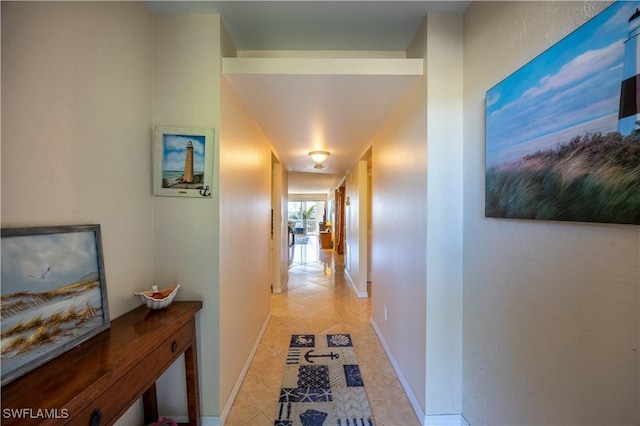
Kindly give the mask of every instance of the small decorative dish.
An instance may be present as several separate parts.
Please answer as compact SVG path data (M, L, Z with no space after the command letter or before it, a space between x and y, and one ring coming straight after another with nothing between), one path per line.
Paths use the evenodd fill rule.
M151 291L143 291L134 293L149 309L161 309L166 307L171 304L176 295L180 286L179 284L174 286L168 287L161 290L157 290L157 286L153 286Z

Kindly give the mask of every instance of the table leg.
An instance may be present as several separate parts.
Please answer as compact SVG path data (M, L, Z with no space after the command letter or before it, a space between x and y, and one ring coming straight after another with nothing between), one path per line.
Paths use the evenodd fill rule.
M144 418L145 424L150 424L158 421L157 395L156 392L156 384L154 383L143 393L143 402Z
M186 350L184 354L185 360L186 385L187 389L187 400L188 408L189 424L193 426L201 426L200 404L198 376L197 353L195 321L192 321L193 331L193 336L192 343Z

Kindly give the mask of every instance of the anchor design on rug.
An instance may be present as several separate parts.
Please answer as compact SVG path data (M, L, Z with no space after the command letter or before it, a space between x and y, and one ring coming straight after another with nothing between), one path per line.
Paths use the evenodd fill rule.
M312 352L314 352L314 350L310 350L305 353L304 357L307 362L311 363L315 363L314 361L309 358L319 358L323 357L325 358L329 358L333 360L339 358L339 354L337 354L332 352L329 354L312 355Z

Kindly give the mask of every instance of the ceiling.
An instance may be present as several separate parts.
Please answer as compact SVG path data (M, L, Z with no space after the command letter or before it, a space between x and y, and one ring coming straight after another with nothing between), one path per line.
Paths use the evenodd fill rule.
M327 193L367 151L370 141L416 80L415 76L398 75L226 74L226 78L272 143L278 157L289 172L289 193ZM239 51L290 51L289 56L297 57L315 50L314 56L326 56L328 51L357 51L358 56L379 57L381 51L404 52L426 14L435 12L462 14L470 1L307 1L146 1L148 8L154 13L216 13L220 16ZM321 170L316 170L308 152L316 149L328 150L331 154Z

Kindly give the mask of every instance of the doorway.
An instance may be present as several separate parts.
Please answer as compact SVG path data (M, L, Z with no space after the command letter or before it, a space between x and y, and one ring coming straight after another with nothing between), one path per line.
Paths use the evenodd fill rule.
M346 188L344 182L340 187L335 190L336 215L335 222L335 231L336 251L340 254L344 254L346 233L345 218L345 200Z
M288 201L288 224L293 231L294 235L306 236L311 235L318 235L320 231L320 224L326 221L325 201L315 201L302 200L298 201Z

